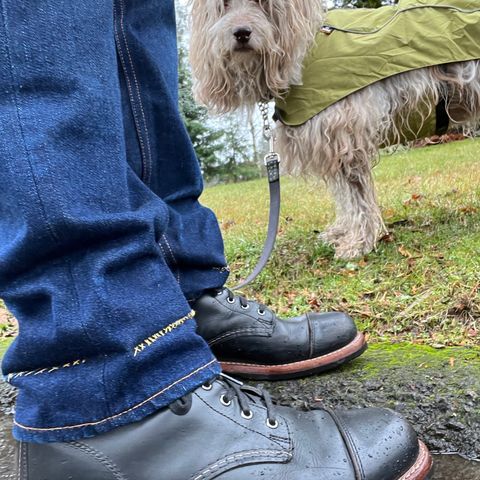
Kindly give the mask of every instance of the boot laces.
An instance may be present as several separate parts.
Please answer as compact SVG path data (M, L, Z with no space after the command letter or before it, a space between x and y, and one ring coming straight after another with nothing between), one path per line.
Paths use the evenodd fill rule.
M224 292L227 292L227 301L230 303L235 303L236 299L238 299L240 304L242 308L247 309L249 308L251 304L256 305L259 314L264 316L269 309L265 305L252 300L249 300L245 297L241 295L237 295L231 290L226 287L216 291L216 295L220 295Z
M226 405L230 405L233 400L237 399L241 412L243 418L250 419L254 416L251 407L252 404L259 405L266 407L267 413L267 425L271 428L277 428L278 422L275 413L275 407L269 393L259 387L254 387L245 385L237 380L222 373L216 380L220 381L224 389L221 398L222 402ZM213 383L206 383L203 387L210 388Z

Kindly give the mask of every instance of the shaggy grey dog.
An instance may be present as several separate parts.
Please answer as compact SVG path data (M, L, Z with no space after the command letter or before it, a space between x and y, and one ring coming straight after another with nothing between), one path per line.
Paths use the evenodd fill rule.
M413 70L384 79L348 96L329 107L303 125L293 127L278 123L276 131L279 151L284 160L284 167L288 173L314 176L325 180L336 201L336 221L321 235L324 241L334 246L337 258L352 258L372 251L385 230L372 179L372 169L381 146L398 142L402 136L403 123L413 112L431 110L444 98L451 125L471 127L480 119L480 61L471 61ZM195 97L215 113L226 113L241 108L252 109L256 103L282 97L291 85L301 84L303 61L323 23L325 11L321 0L193 0L192 16L191 59L195 81Z

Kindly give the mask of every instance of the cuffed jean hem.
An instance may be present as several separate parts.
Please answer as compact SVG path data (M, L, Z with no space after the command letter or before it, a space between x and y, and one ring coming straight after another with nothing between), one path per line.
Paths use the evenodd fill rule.
M46 427L39 428L22 424L15 418L13 431L14 437L20 441L37 443L60 442L67 442L95 436L125 425L140 421L172 403L186 394L191 392L220 374L221 370L219 363L213 358L183 375L176 380L165 385L159 385L153 392L145 392L145 399L133 405L125 405L110 416L103 418L86 420L80 424Z

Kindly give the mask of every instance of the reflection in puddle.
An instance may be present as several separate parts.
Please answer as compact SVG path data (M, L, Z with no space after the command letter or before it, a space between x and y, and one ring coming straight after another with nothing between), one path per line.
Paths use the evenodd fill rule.
M458 456L452 455L441 455L435 457L435 471L432 480L480 480L480 463L467 461ZM14 442L11 436L11 427L12 417L0 413L0 480L10 478L13 472L14 458Z

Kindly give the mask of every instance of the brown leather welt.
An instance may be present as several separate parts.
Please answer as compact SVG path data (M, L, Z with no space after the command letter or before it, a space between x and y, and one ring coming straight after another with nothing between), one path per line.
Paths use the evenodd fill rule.
M423 442L419 441L419 455L415 463L407 473L402 476L399 480L425 480L431 469L433 464L432 458L426 446Z
M242 373L257 374L285 374L325 366L342 360L357 352L364 347L366 342L363 334L359 332L353 341L344 347L328 354L311 359L287 364L277 365L266 365L230 362L220 362L223 368L230 373L235 373L235 369Z

